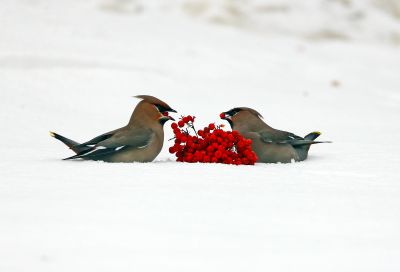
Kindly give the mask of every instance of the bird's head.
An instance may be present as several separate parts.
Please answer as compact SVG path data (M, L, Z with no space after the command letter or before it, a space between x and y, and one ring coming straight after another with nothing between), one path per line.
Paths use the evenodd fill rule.
M144 119L152 121L157 121L163 124L169 120L175 120L169 116L169 112L173 112L176 113L177 111L171 108L168 104L161 100L153 96L147 95L139 95L135 98L143 99L138 104L135 109L132 115L131 119L129 123L135 122L139 119Z
M246 124L252 121L262 121L261 118L263 118L261 114L257 111L253 109L246 107L236 107L228 111L220 113L220 118L224 120L228 121L232 129L236 126L242 124Z

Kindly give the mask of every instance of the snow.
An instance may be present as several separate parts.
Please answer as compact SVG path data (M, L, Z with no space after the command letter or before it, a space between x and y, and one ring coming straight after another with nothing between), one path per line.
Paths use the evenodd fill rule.
M368 18L359 22L359 31L354 30L355 23L343 21L335 26L350 39L333 38L310 39L310 34L319 30L304 22L313 14L319 14L314 20L337 20L348 15L349 10L336 7L325 8L326 1L281 1L294 12L270 17L251 16L251 7L260 1L251 1L243 7L247 15L240 23L217 24L207 19L210 12L219 12L225 1L217 1L201 15L190 15L181 7L182 1L88 1L3 0L0 5L0 121L2 128L0 147L0 271L342 271L399 271L400 267L400 146L397 142L400 135L400 57L398 43L385 38L400 32L399 19L381 8L386 1L353 2L362 6ZM218 119L218 114L235 106L250 106L256 108L271 126L303 135L315 130L322 131L321 140L332 140L333 144L313 145L308 161L292 164L258 164L254 166L236 166L176 163L167 151L168 141L154 163L112 164L98 162L60 161L72 153L47 134L52 130L78 141L82 141L125 124L137 102L132 95L151 94L165 100L182 114L196 114L198 127ZM166 140L173 134L167 125Z

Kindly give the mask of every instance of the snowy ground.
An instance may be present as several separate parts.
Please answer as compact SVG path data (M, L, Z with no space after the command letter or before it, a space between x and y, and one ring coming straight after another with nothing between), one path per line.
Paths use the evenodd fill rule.
M371 19L363 25L363 32L350 39L310 40L308 35L281 35L260 31L265 21L254 28L216 24L173 10L154 9L136 14L134 1L102 1L84 1L3 0L0 4L0 120L2 129L0 145L0 271L269 271L400 271L400 146L398 142L400 135L400 48L394 43L375 35L375 25L367 32ZM198 126L218 120L218 114L235 106L250 106L258 109L272 126L303 135L315 130L322 130L321 140L333 140L333 144L312 146L309 161L285 165L231 166L175 163L167 151L168 143L154 164L114 164L59 160L72 154L63 145L48 136L48 130L54 130L79 142L126 124L137 101L130 97L138 94L152 94L165 100L182 114L198 115ZM382 31L400 31L399 21L370 7ZM293 25L300 18L293 16ZM292 22L288 16L288 30Z

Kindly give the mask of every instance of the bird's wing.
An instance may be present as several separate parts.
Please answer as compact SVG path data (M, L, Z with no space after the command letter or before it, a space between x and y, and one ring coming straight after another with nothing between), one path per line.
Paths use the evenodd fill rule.
M123 146L127 146L140 148L145 146L149 143L151 139L154 134L153 130L149 128L136 128L134 129L126 129L117 131L110 137L103 140L97 143L96 146L100 146L108 148L117 148Z
M272 133L268 131L262 131L260 132L250 132L242 133L242 134L245 138L250 139L257 142L257 141L261 141L262 143L273 144L289 144L295 147L320 143L331 143L328 141L316 141L305 139L294 134L287 132L282 131L278 131L278 133Z
M105 140L106 140L114 135L118 130L114 130L100 135L88 141L81 144L77 145L79 147L88 146L92 146L96 145L101 142Z
M96 159L106 155L111 155L123 149L124 148L126 148L126 146L123 146L119 148L110 148L94 147L93 150L83 154L79 154L63 159L64 160L69 160L82 158L85 159L97 160Z
M145 148L151 141L155 133L151 129L141 128L137 129L127 130L123 130L115 131L110 137L105 137L103 141L101 141L94 145L93 149L88 152L83 153L64 159L65 160L76 159L80 158L89 159L96 159L103 156L107 155L111 155L124 149L128 148L139 148L137 149ZM101 139L101 135L93 139Z
M258 132L260 138L262 142L266 143L277 144L289 144L293 146L294 147L298 146L315 144L320 143L329 143L331 142L325 141L314 141L309 139L305 139L292 133L287 132L283 131L274 131L274 134L269 131L260 131L262 132Z
M271 131L264 130L257 133L259 134L261 140L266 143L292 143L303 140L305 139L292 133L277 130L273 131Z
M329 141L315 141L310 139L306 139L296 135L292 133L281 131L279 131L279 133L270 134L272 133L264 131L258 133L260 138L262 142L266 143L279 144L289 144L293 146L294 147L296 147L304 145L310 145L320 143L332 143Z
M126 145L133 146L142 145L146 144L151 137L153 132L151 129L145 128L136 128L134 129L123 128L105 133L77 146L100 146L110 148L118 147L122 145Z

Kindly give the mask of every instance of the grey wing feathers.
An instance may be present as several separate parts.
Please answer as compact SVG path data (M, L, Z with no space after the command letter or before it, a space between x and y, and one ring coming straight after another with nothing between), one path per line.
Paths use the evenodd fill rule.
M114 135L114 131L112 131L98 136L88 141L78 145L80 147L85 146L96 145L101 142L113 136Z
M117 152L122 149L112 148L105 148L103 149L94 149L91 151L84 154L80 154L63 159L64 160L68 160L81 158L97 160L95 159L106 155L112 155L112 154Z
M123 130L116 132L110 137L98 143L97 145L109 148L116 148L122 146L126 146L135 147L139 148L147 145L151 139L154 133L153 130L146 128L139 128L141 129L127 130Z
M263 142L267 143L284 144L289 144L295 147L296 146L308 145L320 143L329 143L327 142L315 141L308 139L303 138L292 133L287 132L283 131L277 131L273 133L272 133L268 131L261 131L263 132L259 132L260 138Z
M309 140L303 139L305 140L297 140L282 142L283 143L284 143L290 144L295 147L297 146L308 145L322 143L331 143L328 141L317 141Z
M124 145L136 146L139 145L145 145L151 137L153 132L151 129L140 128L131 130L124 129L120 129L109 132L96 137L86 142L79 145L80 146L91 146L89 145L97 146L101 146L109 148L115 148Z
M271 132L269 131L263 131L259 132L260 137L263 142L270 143L284 143L288 141L304 140L303 138L296 135L295 134L283 131L277 131L279 130Z
M90 159L94 159L115 153L127 148L143 148L149 144L153 136L154 132L150 129L135 129L130 131L124 130L119 130L101 135L83 144L94 145L94 148L88 152L81 153L71 157L66 158L65 160L75 159L79 158Z

